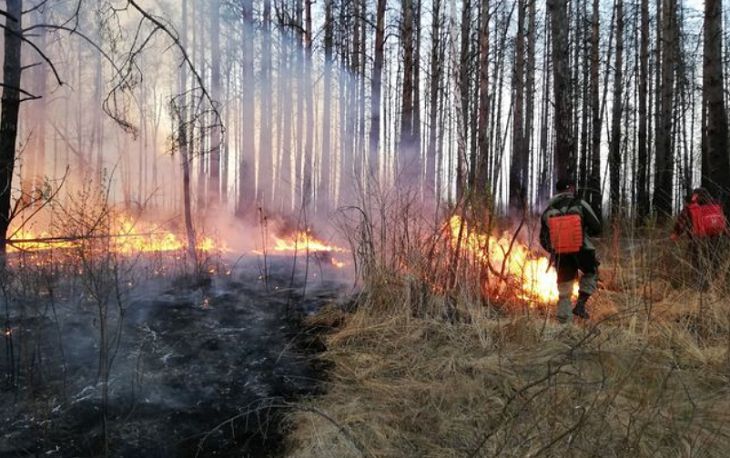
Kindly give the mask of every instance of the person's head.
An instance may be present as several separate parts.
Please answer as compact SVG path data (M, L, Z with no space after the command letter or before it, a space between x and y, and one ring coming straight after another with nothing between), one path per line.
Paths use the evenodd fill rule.
M689 200L693 203L704 204L709 203L712 199L709 193L706 189L702 187L698 187L693 190Z
M576 189L576 181L572 178L562 178L557 181L556 186L556 191L561 193L564 192L570 192L575 193Z

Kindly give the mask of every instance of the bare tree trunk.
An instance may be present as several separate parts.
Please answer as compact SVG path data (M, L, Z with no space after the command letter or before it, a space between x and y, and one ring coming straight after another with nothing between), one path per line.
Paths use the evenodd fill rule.
M414 114L415 109L414 98L416 83L414 73L416 65L414 43L414 9L413 0L402 0L401 42L403 49L403 73L402 96L402 110L401 114L399 166L397 182L401 189L409 188L418 189L418 180L420 171Z
M254 139L254 89L255 81L254 77L253 20L253 0L244 0L242 6L242 24L243 32L241 77L242 81L242 111L241 115L242 129L242 148L239 163L239 174L238 199L235 213L240 216L244 216L253 210L255 200L254 151L255 146Z
M721 200L725 208L726 213L730 214L730 159L728 155L728 122L723 93L722 36L722 0L705 0L704 54L703 65L703 114L706 120L703 124L706 128L704 137L706 139L702 153L702 184L713 196Z
M594 0L593 4L592 19L590 77L590 103L592 115L591 132L591 152L588 167L589 171L588 184L588 201L598 216L602 215L602 191L600 159L602 120L603 122L602 104L599 95L600 79L599 75L600 59L600 29L599 0Z
M425 183L424 187L426 200L432 200L438 197L438 190L436 185L437 177L437 165L436 167L437 156L439 125L439 112L440 88L442 75L441 38L442 5L441 0L434 0L432 7L432 25L430 75L429 126L429 137L426 164Z
M319 213L326 214L331 207L333 195L332 190L332 179L333 175L332 170L331 150L332 108L332 71L333 55L334 23L333 6L335 0L325 0L324 48L323 109L321 176L319 183L318 200ZM373 95L373 104L375 98Z
M380 167L379 154L380 126L381 121L380 114L382 82L382 78L384 59L385 33L385 24L386 0L377 0L376 15L376 24L374 50L374 59L372 75L371 96L371 103L369 143L369 169L370 179L378 180Z
M291 83L289 75L289 61L291 50L289 35L285 33L285 37L281 43L281 49L279 55L279 65L280 73L278 83L277 97L278 101L277 108L278 114L277 118L279 138L277 149L278 160L277 167L276 193L279 210L288 211L292 210L292 179L291 174L292 170L291 163L292 150L291 145L291 120L292 116L291 109Z
M537 35L536 24L536 2L530 1L528 4L528 15L527 48L526 87L526 108L524 138L523 148L526 152L525 156L529 159L532 143L534 125L534 112L535 106L534 99L536 94L535 85L535 79L536 65L535 60ZM535 171L531 171L528 164L525 186L527 191L527 205L531 205L529 196L531 177Z
M314 105L312 81L312 74L313 70L312 61L313 57L312 50L313 35L312 34L312 0L305 0L305 67L304 65L305 76L304 83L306 119L305 133L304 162L302 198L302 204L304 208L310 205L312 194L312 166L314 159L313 151L314 139Z
M211 10L211 23L210 28L211 50L211 96L217 103L220 99L221 95L221 84L220 17L221 0L211 0L209 6ZM220 126L213 126L211 134L208 192L208 204L216 208L220 201L220 164L221 142L222 142Z
M490 55L489 42L489 0L481 0L479 31L479 76L478 89L479 93L478 118L478 156L474 166L476 171L473 186L476 193L483 195L489 191L488 183L489 179L489 127L488 122L490 98L489 93L489 59Z
M611 214L614 218L618 216L621 210L620 174L621 170L621 145L622 137L621 124L623 96L623 49L624 23L623 0L616 0L616 52L614 70L614 86L613 97L611 139L609 151L610 183L610 198Z
M22 0L6 0L6 10L4 36L3 90L0 123L0 267L4 267L11 205L12 182L15 159L20 99L21 70L22 18L23 4Z
M459 87L461 103L461 124L462 132L459 133L464 139L458 143L457 158L456 183L456 197L457 201L461 200L467 180L469 185L473 184L469 170L473 170L474 164L468 170L466 161L467 155L467 139L469 138L470 100L470 85L469 70L471 61L470 56L471 12L471 0L463 0L462 6L461 23L459 73Z
M415 160L413 173L415 174L414 190L422 190L422 174L421 131L421 103L420 80L420 72L421 68L420 59L421 27L422 0L411 0L415 2L413 20L414 45L413 54L413 104L412 113L413 117L412 132L412 153Z
M673 184L674 160L672 138L672 130L676 58L677 47L676 16L677 0L663 0L661 15L661 33L662 39L660 79L661 78L658 120L656 128L656 155L653 206L659 221L664 222L671 216L673 208Z
M302 202L304 176L303 172L304 158L304 109L306 88L304 87L305 59L305 51L304 47L305 35L303 20L304 4L305 0L294 0L295 14L293 27L295 36L295 78L297 90L295 124L295 136L294 134L295 146L294 157L295 177L293 203L294 207L298 208Z
M537 197L539 203L546 202L550 194L550 174L549 167L551 162L550 157L550 149L548 145L549 115L549 107L551 101L549 95L549 88L551 84L551 72L545 71L543 73L541 119L540 138L540 145L539 149L541 161L539 180L538 184ZM552 62L550 29L548 20L546 21L545 28L544 59L544 67L549 68Z
M514 103L513 108L513 124L512 157L510 170L509 197L510 206L513 210L521 211L527 207L527 171L529 152L526 146L525 128L523 123L524 115L525 58L525 15L527 7L527 0L518 0L517 33L515 40L515 60L512 79Z
M206 195L207 187L206 161L207 157L206 150L206 131L205 126L207 117L205 113L199 113L197 122L192 125L191 132L193 135L191 143L197 139L197 154L193 153L192 158L197 159L197 180L196 205L199 212L204 211L207 203ZM206 2L198 4L199 0L193 0L193 7L192 16L196 19L192 28L193 32L193 51L198 55L194 55L193 59L197 67L201 69L201 77L205 82L206 76L206 67L205 28L204 23L207 16L207 12L205 8ZM196 139L194 133L196 131L195 124L198 124L198 138Z
M641 0L640 10L641 20L640 54L638 99L638 149L636 186L637 192L637 218L640 224L649 215L648 171L648 137L647 132L648 116L648 101L649 95L648 86L649 74L648 70L649 50L649 13L648 0Z
M34 152L35 154L34 167L32 171L33 179L33 187L35 192L42 190L45 173L46 151L46 132L47 112L48 106L46 101L47 85L47 67L44 65L39 65L34 69L35 89L35 94L43 98L32 102L34 105L33 114L33 120L36 126ZM47 42L47 34L45 29L39 29L36 33L38 36L36 42L39 49L44 53L46 52ZM36 16L39 24L45 23L46 11L39 11Z
M268 207L272 204L273 192L273 157L274 153L272 147L273 142L272 97L273 86L272 79L272 32L271 17L272 9L271 0L263 0L263 19L260 84L261 90L261 128L259 142L259 177L257 191L257 202L264 207Z
M181 103L178 113L179 118L178 123L178 140L183 177L183 192L184 220L186 229L188 254L193 265L197 267L196 238L192 218L191 185L190 167L191 161L189 152L188 117L186 103L187 105L187 66L182 64L179 74L178 90ZM181 37L181 43L184 49L187 46L188 0L183 0L182 13L183 33Z
M567 14L568 5L566 0L548 0L547 5L550 16L552 44L553 75L555 110L554 121L556 137L554 155L554 172L558 179L572 177L575 172L575 148L572 123L573 115L570 86L571 79L570 75L569 58L570 45L568 39L569 26Z
M581 124L579 144L578 179L578 187L587 190L589 189L589 172L593 156L592 144L589 149L589 138L591 138L592 106L593 101L591 89L593 83L591 79L591 73L593 69L593 55L592 50L596 47L592 46L594 23L586 19L583 33L586 38L580 47L582 50L582 61L584 84L575 84L582 88L581 93L582 98L581 105ZM584 18L588 18L587 5L588 2L585 2L582 13Z
M360 45L359 52L361 56L360 61L360 67L357 73L359 76L358 87L358 99L357 103L358 111L357 119L358 123L356 141L357 144L356 149L357 157L355 163L355 174L359 183L366 187L367 167L366 122L366 77L368 65L367 45L368 3L366 0L360 0L361 18L362 23L360 29ZM364 186L363 190L368 189Z

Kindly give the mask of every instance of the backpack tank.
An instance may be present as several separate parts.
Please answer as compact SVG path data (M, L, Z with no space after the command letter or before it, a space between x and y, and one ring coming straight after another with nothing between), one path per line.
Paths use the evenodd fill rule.
M722 207L718 204L702 204L693 203L688 206L689 213L692 223L692 235L699 238L715 236L722 234L725 230L727 222Z
M583 228L581 216L578 214L567 214L563 215L549 217L547 221L550 237L551 246L555 254L570 254L577 253L582 248L583 242Z

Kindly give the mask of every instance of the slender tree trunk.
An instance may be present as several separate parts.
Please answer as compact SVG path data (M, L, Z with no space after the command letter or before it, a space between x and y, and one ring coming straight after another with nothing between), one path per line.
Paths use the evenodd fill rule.
M294 160L295 174L293 204L295 208L299 208L302 203L304 176L303 171L304 161L304 111L306 88L304 87L305 59L305 51L304 47L305 35L303 19L304 5L305 0L295 0L295 9L294 28L296 40L295 41L295 61L296 101L295 130L294 139L295 143Z
M418 189L418 179L420 170L414 117L414 96L415 92L414 87L416 83L414 75L415 66L414 31L414 9L413 0L402 0L401 42L403 49L403 66L402 103L400 135L400 155L397 182L401 189L409 188Z
M593 55L592 51L593 29L594 25L592 21L584 20L585 24L583 33L586 38L579 47L582 49L582 60L584 84L580 84L582 100L581 107L581 124L579 144L578 187L587 190L589 189L589 172L593 156L592 148L589 148L589 140L592 136L591 127L593 102L591 88L593 85L591 78ZM588 18L587 1L583 9L583 17Z
M470 129L468 129L470 116L470 61L470 45L471 23L471 0L463 0L461 18L459 74L459 90L461 114L461 131L459 134L463 140L459 142L457 153L456 188L456 199L460 202L468 177L468 184L472 185L473 183L470 171L474 169L473 162L472 166L467 168L467 146Z
M513 210L521 211L527 207L527 168L529 156L529 152L526 147L525 131L523 121L524 117L525 55L525 17L527 6L527 0L518 0L517 33L515 40L515 57L512 80L514 101L513 110L513 124L512 157L510 170L509 197L510 206Z
M649 52L649 13L648 0L641 0L640 12L641 18L640 46L639 57L640 61L639 68L638 107L638 149L636 186L637 192L637 219L641 225L649 213L648 173L648 142L647 127L649 115L648 110L648 103L649 95L648 86L649 74L648 70Z
M211 0L209 6L211 13L210 38L211 42L211 96L217 103L221 98L221 62L220 39L220 0ZM208 187L208 204L215 207L220 203L220 160L222 139L220 126L213 126L211 134L210 157L210 167Z
M312 166L314 159L313 151L314 141L314 106L312 77L313 69L312 62L313 58L312 47L313 38L312 31L312 0L305 0L305 63L304 67L305 75L304 84L306 120L305 133L304 162L302 199L302 204L305 208L310 204L312 195Z
M190 145L188 131L187 96L185 95L187 88L187 66L184 64L180 67L178 87L179 97L181 104L179 108L178 133L178 140L181 163L183 175L183 195L184 217L187 239L187 251L193 266L197 266L196 239L192 216L191 177L190 170L191 160L189 152ZM188 0L183 0L182 11L183 34L181 36L181 43L183 47L187 47Z
M415 159L414 168L413 172L415 176L414 189L421 190L423 177L422 170L423 165L421 147L421 92L420 88L421 60L420 56L422 0L411 0L415 2L414 6L413 25L414 40L413 57L413 104L412 113L413 119L411 139L412 137L412 154Z
M384 59L385 35L385 16L387 0L377 0L376 13L376 22L374 52L374 59L372 75L371 96L370 130L369 137L369 169L370 179L378 181L380 168L379 153L380 127L381 119L380 115L382 78Z
M547 71L543 72L541 119L540 136L540 147L539 149L541 161L540 173L537 193L538 203L545 203L549 197L550 191L550 172L549 170L551 162L550 155L550 149L548 145L548 134L550 122L549 115L549 108L551 101L549 95L549 89L551 85L551 78L552 72ZM550 44L552 40L550 34L549 21L546 21L545 28L544 59L544 68L549 68L552 63L552 57Z
M588 184L588 201L598 216L602 215L602 209L601 154L601 131L603 126L602 105L599 95L600 79L599 75L600 59L600 27L599 0L594 0L593 4L592 19L590 77L590 103L592 115L591 130L591 149L588 167L589 171Z
M36 133L34 150L35 156L35 162L33 172L33 187L36 192L42 191L45 174L46 150L46 122L48 105L46 101L47 89L47 74L48 70L45 65L39 65L34 70L35 86L35 93L42 98L33 102L34 106L34 121L36 125L35 133ZM40 50L45 53L47 45L47 34L45 29L40 29L36 32L38 36L36 42ZM45 23L46 15L45 11L37 13L38 24Z
M326 214L331 207L333 195L332 190L332 162L331 158L332 154L331 148L332 110L332 76L333 56L334 20L333 9L334 0L325 0L324 48L323 107L321 177L319 182L318 201L319 213ZM373 95L373 104L375 98Z
M704 123L705 129L705 141L702 153L702 184L714 197L721 200L725 208L726 214L730 214L730 158L728 154L728 122L723 93L722 34L722 0L705 0L704 54L703 65L703 115L707 118Z
M358 72L359 78L358 82L359 88L357 105L358 109L358 115L357 119L358 123L356 140L357 144L356 150L357 154L355 165L355 172L358 182L363 184L363 192L367 192L367 185L366 181L367 177L367 162L366 113L367 109L366 98L366 77L368 65L367 43L368 3L366 0L360 0L361 18L362 23L360 29L360 67Z
M426 199L431 200L437 198L439 189L436 186L436 181L437 169L436 164L437 156L439 125L438 117L439 113L440 87L442 75L441 46L441 11L442 5L441 0L434 0L432 7L432 19L430 77L429 124L429 137L426 161L426 169L424 190Z
M621 153L622 129L621 120L623 108L623 49L624 23L623 0L616 0L616 52L614 70L614 83L612 117L612 131L609 152L610 182L610 197L611 213L612 217L618 217L621 209L620 177L621 167Z
M261 85L261 128L259 142L259 177L257 191L258 203L267 209L272 204L273 192L273 170L274 164L272 147L274 134L273 130L272 95L273 88L272 77L272 37L271 14L272 9L271 0L263 0L263 20L261 62L261 75L259 84Z
M7 236L11 206L12 182L15 159L18 124L18 117L20 102L21 69L22 19L23 4L22 0L6 0L6 10L4 36L4 65L0 123L0 267L4 267L7 242Z
M478 156L475 167L476 171L475 175L474 190L479 194L486 194L489 190L488 183L490 174L489 165L489 126L488 122L490 101L489 92L489 60L490 56L489 39L489 0L481 0L479 32L479 77L478 88L479 94L478 101Z
M570 47L568 39L569 26L567 14L568 6L566 0L548 0L547 5L550 17L552 41L553 80L555 111L554 118L555 132L556 136L554 158L554 172L558 179L572 177L575 172L575 147L572 122L573 116L573 109L571 100L569 55Z
M205 126L207 117L205 113L200 113L198 118L191 127L191 144L197 139L197 154L193 153L192 158L197 159L197 175L196 206L199 212L205 210L207 202L206 196L207 186L206 161L207 157L206 150L206 131ZM197 3L201 0L193 0L193 6L192 17L196 19L193 26L193 49L195 53L193 59L200 71L203 82L207 77L206 53L205 40L205 18L207 17L206 2ZM194 134L197 130L198 136L196 139ZM196 145L192 145L194 150ZM196 130L196 124L199 126Z
M242 46L242 66L241 70L242 86L242 111L241 115L242 129L242 146L239 166L238 199L235 213L240 216L244 216L253 210L255 199L255 174L254 163L255 151L254 134L255 130L254 109L254 92L255 82L254 78L253 17L253 0L244 0L242 14L243 41Z
M528 4L528 11L527 52L526 85L526 97L525 124L523 148L526 152L525 156L529 159L532 143L534 125L534 114L535 106L534 99L536 95L535 80L536 65L535 60L537 35L536 22L536 2L531 0ZM527 177L525 181L525 185L527 190L527 204L530 205L530 199L529 197L531 177L534 173L527 165Z
M656 148L655 181L653 201L654 210L657 214L657 219L661 222L665 221L671 216L673 208L673 189L674 159L672 139L672 134L676 57L677 48L676 17L677 0L663 0L661 15L661 34L662 38L661 61L661 84L659 90L660 99L659 104L658 122L656 128Z

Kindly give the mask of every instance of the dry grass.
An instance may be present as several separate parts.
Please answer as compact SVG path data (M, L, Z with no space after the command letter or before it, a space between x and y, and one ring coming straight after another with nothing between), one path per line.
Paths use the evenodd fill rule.
M647 243L604 263L603 289L590 301L593 319L589 325L558 326L550 315L504 304L500 308L486 307L453 290L446 294L416 294L419 274L387 271L371 276L353 314L330 310L314 320L343 323L327 339L328 350L322 357L333 363L327 394L306 402L309 412L302 410L291 415L290 455L295 457L402 456L726 456L730 446L730 303L724 275L717 276L707 292L691 287L693 273L684 260L683 247ZM446 319L442 311L456 307L458 319Z

